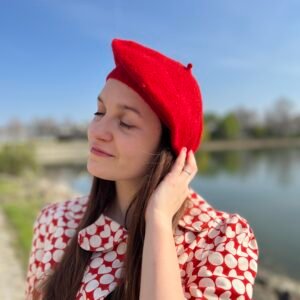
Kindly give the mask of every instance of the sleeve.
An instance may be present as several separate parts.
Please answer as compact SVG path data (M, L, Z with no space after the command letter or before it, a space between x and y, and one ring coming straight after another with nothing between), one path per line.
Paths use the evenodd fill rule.
M185 287L185 293L186 299L194 300L207 299L228 299L247 300L252 299L255 280L257 273L257 269L259 253L257 242L253 230L248 223L246 219L237 214L230 214L229 217L219 221L215 226L207 230L207 234L199 233L198 239L195 247L192 252L191 259L187 264Z
M33 225L33 234L31 246L31 250L29 256L26 278L25 287L25 299L27 300L32 299L32 294L35 286L38 280L38 277L41 272L41 265L44 252L45 241L46 237L46 233L47 219L49 219L49 209L53 204L48 203L41 209L36 218Z

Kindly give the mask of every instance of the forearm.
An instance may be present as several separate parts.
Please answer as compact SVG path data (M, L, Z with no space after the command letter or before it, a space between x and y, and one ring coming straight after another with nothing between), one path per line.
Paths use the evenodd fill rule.
M163 300L167 299L178 300L185 300L181 281L179 265L173 235L171 221L170 224L158 218L152 218L146 222L145 238L144 243L142 263L141 283L140 292L140 300Z

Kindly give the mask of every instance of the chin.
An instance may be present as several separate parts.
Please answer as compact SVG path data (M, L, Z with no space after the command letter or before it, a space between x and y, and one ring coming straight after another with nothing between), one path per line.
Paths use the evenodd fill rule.
M94 163L89 163L88 161L87 166L87 171L90 175L101 179L113 181L115 179L107 175L109 174L98 165Z

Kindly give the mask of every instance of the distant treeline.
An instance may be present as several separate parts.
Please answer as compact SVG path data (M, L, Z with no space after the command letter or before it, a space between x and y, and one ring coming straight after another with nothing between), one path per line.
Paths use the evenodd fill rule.
M206 113L205 115L203 140L219 140L247 138L300 137L300 113L295 113L293 102L285 98L281 98L277 100L272 108L266 111L263 116L259 116L258 111L247 109L242 107L232 111L222 116L220 116L214 113Z
M266 110L262 117L256 110L243 107L238 108L229 112L224 115L219 115L215 113L205 112L204 121L204 126L203 141L216 140L226 140L247 138L300 137L300 113L295 111L293 102L286 98L280 98L275 101L270 109ZM69 120L65 120L60 122L52 118L34 119L28 124L24 124L19 120L15 118L0 128L0 140L14 140L32 138L52 138L60 140L77 139L87 139L87 131L88 121L80 123Z

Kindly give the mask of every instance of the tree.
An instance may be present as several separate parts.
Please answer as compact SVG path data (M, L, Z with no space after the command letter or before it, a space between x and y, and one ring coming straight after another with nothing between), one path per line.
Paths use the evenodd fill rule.
M216 133L216 137L226 139L234 139L240 136L240 125L238 120L234 113L228 113L221 121L219 125L219 127Z
M254 128L258 129L258 126L259 122L257 112L253 110L251 110L241 106L234 110L233 113L236 117L239 123L240 127L241 135L247 137L251 136L255 130L254 129Z
M294 103L289 99L282 97L276 101L274 106L266 112L265 117L265 126L269 134L273 136L288 136L292 134L293 128L293 113Z

